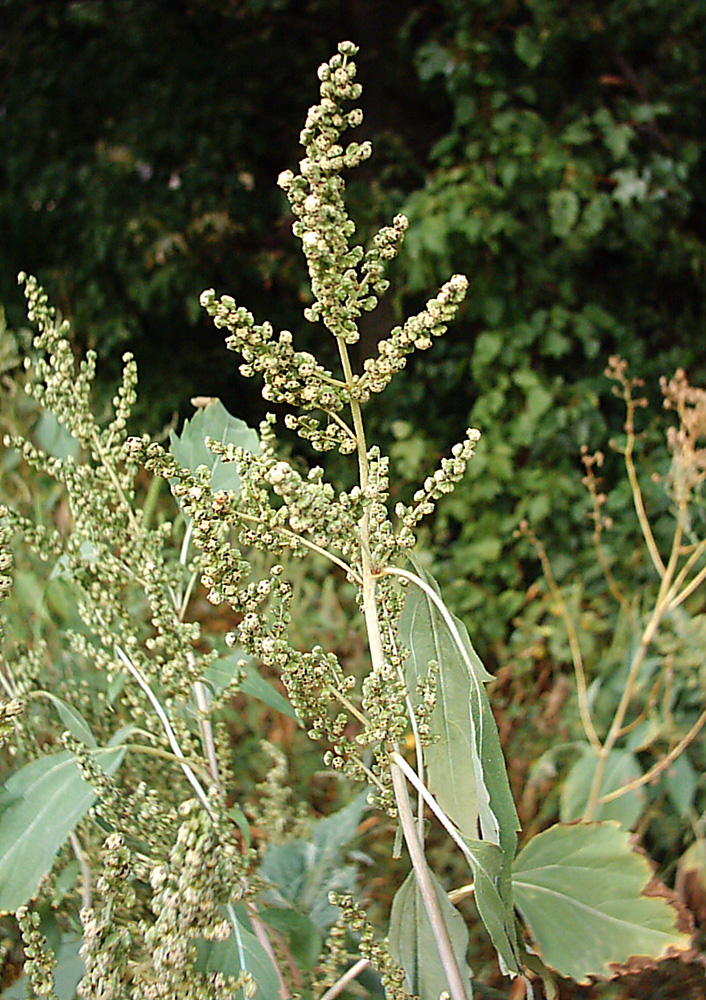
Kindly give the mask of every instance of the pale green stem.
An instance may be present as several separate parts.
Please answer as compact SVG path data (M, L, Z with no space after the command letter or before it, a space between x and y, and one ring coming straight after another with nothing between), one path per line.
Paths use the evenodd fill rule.
M629 670L620 700L608 733L598 753L598 759L583 820L590 821L599 803L601 788L609 755L621 734L625 717L632 699L637 678L648 649L661 622L670 605L673 595L672 582L678 561L686 511L683 504L680 508L668 564L665 566L661 559L662 571L662 579L653 612L644 630Z
M662 758L646 772L639 777L602 796L599 800L599 804L604 804L613 801L655 779L662 773L674 762L696 737L706 721L706 710L704 710L690 729L680 741L675 745L671 751Z
M361 958L336 981L319 1000L335 1000L346 987L350 983L356 979L369 965L369 960L365 958Z
M423 847L418 837L405 780L398 766L391 762L391 773L399 817L421 895L425 906L449 987L451 1000L469 1000L467 995L427 863ZM369 518L366 511L360 522L363 610L366 623L373 672L383 671L385 660L375 594L375 579L369 545ZM369 472L365 434L360 405L352 399L350 404L356 436L361 490L367 490ZM348 387L352 386L353 375L345 342L337 338L342 365Z
M362 585L362 579L358 573L343 560L332 553L303 536L294 532L290 529L277 525L273 530L297 541L341 568L350 578L360 585ZM239 519L259 524L261 520L256 516L238 512L237 516Z
M215 821L215 817L206 792L196 777L191 767L186 763L187 759L180 747L168 718L159 701L146 680L138 669L120 647L116 646L116 653L126 668L135 679L148 698L161 722L174 753L184 773L210 818Z
M94 429L92 436L92 443L101 460L121 502L125 508L130 526L136 537L139 532L139 526L136 520L130 504L119 481L112 465L109 461L102 447L100 440L99 432Z
M452 1000L469 1000L460 971L428 866L422 845L418 837L414 817L412 812L404 776L398 764L391 761L391 772L401 825L414 870L417 883L430 923L449 988L449 993Z
M81 895L82 907L86 909L90 908L92 899L91 894L91 869L86 855L75 831L71 831L69 835L69 841L80 868L81 874Z

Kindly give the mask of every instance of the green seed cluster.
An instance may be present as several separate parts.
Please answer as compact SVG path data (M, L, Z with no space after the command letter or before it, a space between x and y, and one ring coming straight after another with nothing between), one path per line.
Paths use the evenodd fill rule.
M469 462L474 455L475 447L480 438L480 432L475 429L468 428L465 441L453 445L451 458L442 458L440 467L430 476L426 478L421 488L415 492L412 505L408 506L401 503L396 504L395 511L403 526L399 534L407 540L421 519L434 511L436 503L443 495L451 493L464 476Z
M405 321L404 325L395 327L388 338L378 342L378 356L365 361L361 385L370 392L378 393L383 391L396 373L404 368L407 356L415 349L425 350L432 346L432 338L441 336L446 331L448 323L454 318L467 292L468 280L464 275L454 275L441 289L436 297L428 301L423 311Z
M213 823L198 802L191 800L180 806L182 821L167 863L153 867L150 878L153 894L151 906L155 919L149 926L143 921L144 945L152 959L143 979L138 973L132 996L156 1000L193 997L197 1000L236 999L243 980L214 973L201 973L195 969L196 953L194 940L222 941L231 936L232 926L223 915L223 904L242 898L246 889L244 860L231 840L227 830Z
M35 997L45 997L51 1000L57 1000L54 985L53 972L56 966L56 957L41 932L39 914L25 906L21 906L17 911L15 916L22 935L25 955L25 961L24 970L31 984Z
M86 971L77 987L78 1000L92 1000L98 996L107 1000L120 1000L129 996L132 976L131 961L134 940L138 937L137 927L126 916L135 905L137 899L133 858L121 835L112 832L106 840L103 849L103 867L96 883L96 902L94 906L82 908L80 916L83 929L83 943L80 952Z
M351 896L331 893L328 898L332 904L341 908L341 917L337 926L339 930L334 939L334 945L340 949L341 931L344 929L357 939L357 945L360 955L368 959L373 967L380 973L387 1000L414 1000L414 996L406 988L407 978L405 972L392 957L386 940L380 941L376 939L374 930L369 922L363 909Z

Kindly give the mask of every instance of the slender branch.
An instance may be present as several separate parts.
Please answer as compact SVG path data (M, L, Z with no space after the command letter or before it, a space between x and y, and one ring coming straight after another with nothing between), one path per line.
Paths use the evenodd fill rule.
M704 710L691 728L669 753L662 758L646 772L639 777L602 796L599 800L599 804L604 804L615 800L645 784L650 783L668 768L681 754L696 737L706 721L706 710Z
M585 735L594 749L599 753L601 745L592 720L588 696L588 689L581 648L573 620L560 589L556 582L546 550L534 533L527 526L525 530L537 553L541 563L543 573L567 631L576 680L579 712Z
M116 654L147 696L160 720L174 752L187 779L192 786L210 818L215 821L216 817L208 800L207 793L196 777L193 770L186 762L186 758L179 745L170 722L159 701L146 680L120 647L116 645Z
M92 902L91 891L91 869L86 855L75 831L71 831L69 835L69 841L75 856L80 866L82 887L81 891L82 907L87 909L91 907Z
M317 553L341 568L352 580L362 586L362 578L352 567L339 557L320 546L303 536L281 525L276 525L273 530L295 540L311 550ZM237 515L239 519L259 524L261 519L255 515L249 515L239 511Z
M643 496L636 470L633 456L635 443L635 435L634 422L635 404L628 386L623 383L623 397L625 401L627 410L625 427L626 433L626 445L623 455L639 524L653 563L660 577L664 576L666 568L659 552L645 508Z
M418 838L415 824L403 773L397 763L391 761L391 772L399 813L400 821L420 892L431 926L449 988L449 993L452 1000L468 1000L468 996L453 949L434 885L426 860L423 848Z
M335 1000L345 988L350 983L358 977L369 965L369 960L365 958L361 958L344 973L322 996L319 1000Z

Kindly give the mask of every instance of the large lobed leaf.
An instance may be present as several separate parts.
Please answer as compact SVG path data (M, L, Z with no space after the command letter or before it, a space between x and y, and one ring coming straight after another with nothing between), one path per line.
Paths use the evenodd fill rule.
M558 824L533 838L517 856L513 874L514 898L545 964L563 975L585 984L591 976L611 976L636 958L655 960L689 949L689 937L677 929L677 912L664 895L644 895L653 878L648 860L632 849L629 833L613 822Z
M389 943L391 954L404 970L407 976L407 986L411 993L423 1000L437 1000L449 987L438 951L435 938L414 873L412 870L394 897L390 918ZM471 974L466 962L466 953L469 941L468 929L462 916L450 902L444 890L432 876L437 896L468 996L472 998Z
M194 472L201 466L206 466L211 474L211 488L215 491L222 489L240 493L240 480L234 464L222 462L207 446L206 439L211 439L223 444L231 444L257 454L260 449L258 434L242 420L231 415L217 398L198 411L190 420L186 420L180 436L175 431L170 432L170 451L182 467Z

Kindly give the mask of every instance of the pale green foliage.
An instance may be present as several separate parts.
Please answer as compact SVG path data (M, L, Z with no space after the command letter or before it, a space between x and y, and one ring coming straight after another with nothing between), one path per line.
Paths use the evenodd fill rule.
M424 803L466 859L476 884L479 913L508 973L520 975L526 954L514 922L511 870L518 825L494 720L483 685L489 679L461 622L448 611L434 581L411 556L417 524L462 477L479 435L472 429L414 495L413 505L393 504L388 458L366 440L364 406L403 369L407 355L443 333L467 290L466 278L453 276L419 314L394 330L355 374L347 348L358 339L357 321L385 290L384 266L397 252L406 224L398 217L367 249L348 244L355 228L345 209L341 171L368 158L368 144L339 145L342 130L361 121L344 103L359 96L349 42L320 70L321 100L307 115L299 176L286 171L280 179L295 212L315 299L305 318L322 322L336 341L341 367L337 376L295 346L291 332L275 333L228 297L205 291L201 301L243 360L244 375L263 374L265 398L304 412L289 413L285 422L319 451L355 452L359 482L344 491L318 466L305 473L279 453L271 415L256 435L217 404L208 404L166 448L146 437L127 437L126 425L135 396L136 369L129 355L108 426L100 426L90 407L95 355L76 366L67 334L34 279L23 279L31 318L38 326L29 390L79 445L60 441L52 455L16 435L6 443L66 487L71 509L70 526L47 528L3 506L0 543L5 569L8 527L19 530L73 592L79 617L57 649L57 690L47 691L45 646L11 655L3 683L12 699L3 708L4 729L29 702L15 733L16 770L2 789L9 851L25 851L35 859L33 876L21 873L10 906L53 895L52 882L72 851L79 864L85 974L77 990L80 997L265 1000L297 994L318 1000L337 994L352 948L377 969L388 997L467 1000L471 990L466 958L467 928L426 859ZM399 825L413 866L392 907L388 949L355 901L356 873L343 857L364 808L362 797L313 826L279 783L287 774L280 753L252 811L271 839L252 851L242 844L251 832L240 803L229 808L229 748L220 708L240 683L276 706L275 691L253 681L253 663L282 679L293 709L313 740L325 742L325 766L365 785L367 800ZM355 591L367 634L369 659L362 679L332 650L298 648L292 628L293 590L282 556L327 558L332 575ZM198 584L212 605L226 605L234 623L222 646L207 647L189 611ZM143 501L135 481L146 470L168 481L182 516L152 525L154 484ZM283 961L268 928L283 929L296 971ZM666 939L681 947L665 904L660 904ZM45 990L51 958L43 951L36 982ZM31 738L41 722L59 755ZM63 796L46 784L55 766L61 767ZM51 835L40 822L49 802L57 815ZM309 953L330 928L323 963ZM268 556L256 579L252 549ZM414 768L401 752L411 738L416 754ZM83 693L79 672L90 678L95 697ZM412 813L409 786L418 797L418 814ZM605 856L597 849L592 864L599 871ZM38 889L58 850L60 861ZM76 919L75 897L66 909Z

